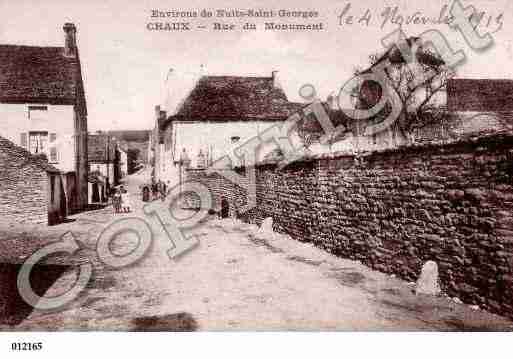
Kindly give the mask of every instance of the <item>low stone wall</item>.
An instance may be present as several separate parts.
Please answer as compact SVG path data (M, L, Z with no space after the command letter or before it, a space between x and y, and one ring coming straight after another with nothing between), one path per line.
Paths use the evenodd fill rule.
M48 221L48 176L46 172L37 165L32 163L22 164L12 164L12 157L8 157L11 162L5 164L0 170L0 220L7 223L37 223L46 224Z
M432 260L439 264L441 288L450 296L456 296L470 304L477 304L490 311L513 317L513 136L497 135L491 137L445 145L430 145L377 152L362 156L338 156L331 158L319 158L294 164L279 171L274 164L257 167L257 206L244 216L248 222L260 223L265 217L273 217L275 229L296 239L313 243L339 256L361 261L372 268L412 281L416 280L425 261ZM231 213L236 213L245 199L244 191L219 175L207 176L203 171L197 171L188 179L201 181L211 189L218 205L220 197L229 200Z
M220 214L224 202L228 203L229 207L229 217L236 217L240 215L238 209L242 208L247 203L246 194L243 188L227 180L222 174L225 170L222 170L208 174L205 169L188 169L186 172L186 181L191 182L200 182L210 189L210 193L212 194L213 208L211 208ZM195 209L200 207L199 197L191 193L184 193L183 207ZM236 171L239 175L243 175L242 170L238 169Z

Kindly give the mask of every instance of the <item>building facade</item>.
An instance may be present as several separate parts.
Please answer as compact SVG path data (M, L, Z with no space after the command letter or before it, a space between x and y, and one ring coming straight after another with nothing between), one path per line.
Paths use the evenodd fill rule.
M76 27L72 24L68 23L63 26L65 41L64 47L46 47L11 45L0 45L0 134L17 145L36 155L45 155L51 165L60 171L64 185L68 214L86 208L88 195L87 126L87 111L80 59L76 39Z
M107 190L108 191L114 186L118 185L122 177L120 168L121 158L118 144L115 138L106 133L99 133L93 134L89 134L88 145L88 149L89 171L100 174L104 179Z
M300 108L302 104L290 102L280 86L276 71L268 77L216 76L202 76L197 82L192 90L178 108L175 114L168 116L157 107L155 113L156 123L152 141L154 152L155 178L174 184L180 183L183 176L184 168L204 168L211 165L224 166L219 160L228 155L239 146L275 124L283 123L288 117ZM244 158L232 156L230 166L235 167L243 164ZM259 152L259 157L263 158L269 151L264 147Z

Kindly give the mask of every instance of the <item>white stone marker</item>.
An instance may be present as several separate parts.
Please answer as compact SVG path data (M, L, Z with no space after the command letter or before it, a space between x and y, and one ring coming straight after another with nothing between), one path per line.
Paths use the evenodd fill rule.
M433 261L427 261L422 268L420 276L417 282L415 290L416 294L439 295L441 292L439 282L438 265Z
M267 217L262 223L259 229L259 233L267 233L271 234L274 233L273 230L273 218L271 217Z

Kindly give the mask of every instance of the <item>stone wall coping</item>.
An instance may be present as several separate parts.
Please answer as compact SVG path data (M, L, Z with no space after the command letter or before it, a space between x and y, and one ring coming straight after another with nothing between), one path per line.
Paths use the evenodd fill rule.
M471 146L476 147L476 152L481 147L486 147L491 145L506 144L513 146L513 132L507 130L486 134L482 134L478 136L472 136L452 142L434 142L404 145L393 148L371 151L354 152L342 151L305 156L293 162L286 166L295 165L321 160L333 160L345 158L361 159L365 159L377 156L400 154L414 154L420 152L439 152L443 153L447 150L461 146ZM254 167L258 168L269 167L277 167L281 161L275 159L258 162ZM216 167L215 172L239 170L243 170L245 168L237 165L237 167L224 169ZM195 172L207 171L207 168L187 168L186 171Z

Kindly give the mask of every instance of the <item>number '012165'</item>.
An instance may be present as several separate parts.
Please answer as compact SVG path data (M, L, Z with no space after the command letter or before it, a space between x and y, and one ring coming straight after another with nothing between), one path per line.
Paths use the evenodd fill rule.
M34 343L22 342L18 342L16 343L12 343L10 348L14 351L37 351L42 350L43 346L44 345L40 342Z

